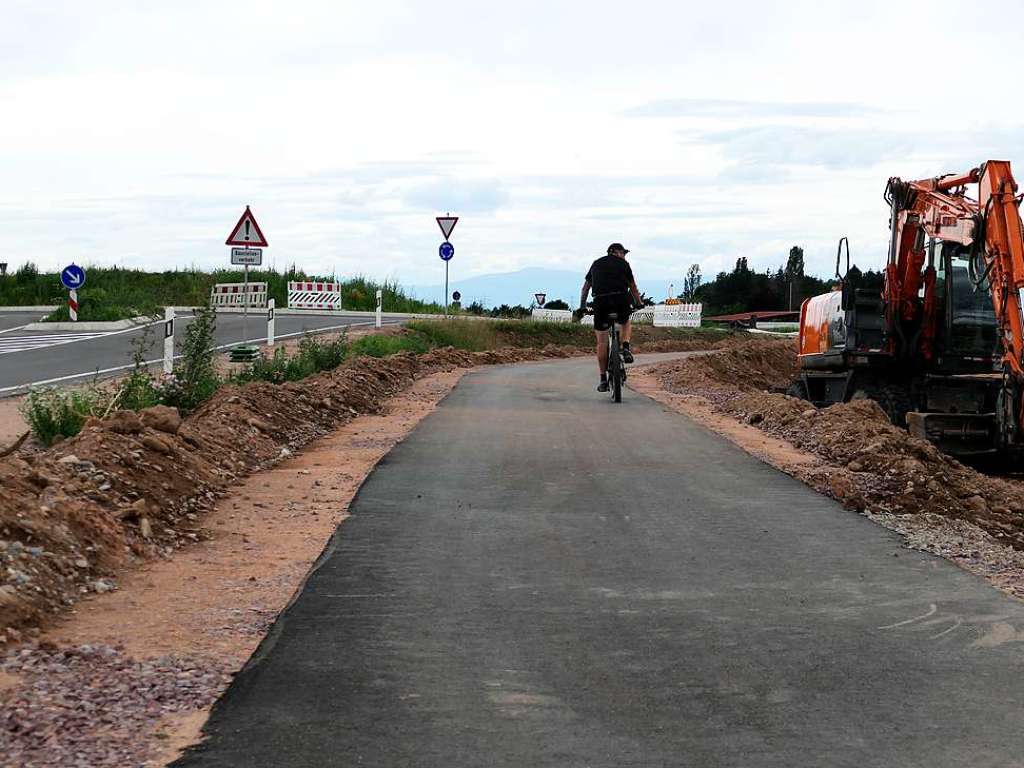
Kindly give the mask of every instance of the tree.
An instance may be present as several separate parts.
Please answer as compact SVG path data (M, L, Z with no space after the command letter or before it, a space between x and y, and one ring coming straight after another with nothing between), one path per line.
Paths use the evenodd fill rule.
M789 251L789 255L785 269L786 281L797 281L804 277L804 251L802 247L794 245Z
M551 301L546 302L544 306L545 309L560 310L566 310L570 309L568 303L560 299L556 299Z
M700 265L695 263L690 266L685 277L684 281L683 298L688 301L692 301L702 281L702 277Z
M803 283L804 273L804 252L802 247L794 245L790 250L784 273L787 286L787 308L792 310L794 301L794 293L796 294L795 299L798 304L801 300L801 292L798 287Z

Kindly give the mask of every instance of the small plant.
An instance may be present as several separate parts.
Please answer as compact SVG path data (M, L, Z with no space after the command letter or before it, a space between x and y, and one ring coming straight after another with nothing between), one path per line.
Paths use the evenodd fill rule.
M214 364L216 317L214 308L206 306L196 310L194 318L187 328L181 350L181 357L174 367L174 388L165 388L163 392L164 402L168 405L175 406L184 412L193 410L212 396L221 383Z
M103 416L111 402L111 393L96 387L90 387L82 390L32 389L20 409L34 436L45 446L50 446L58 437L69 438L79 433L86 420L91 416Z
M133 352L132 357L134 365L132 371L126 378L119 390L117 397L118 401L118 407L131 410L139 410L159 404L164 401L162 393L157 387L152 374L146 364L145 358L153 339L152 326L147 326L141 334L132 341Z

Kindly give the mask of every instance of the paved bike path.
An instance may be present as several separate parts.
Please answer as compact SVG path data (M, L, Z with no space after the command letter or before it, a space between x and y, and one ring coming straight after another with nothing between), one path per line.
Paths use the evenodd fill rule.
M1020 764L1024 748L1024 609L981 581L936 558L900 549L896 536L833 503L683 418L628 390L620 406L593 392L592 363L572 361L490 369L472 374L368 478L315 572L212 713L209 742L177 763L183 766L755 766L1000 766Z

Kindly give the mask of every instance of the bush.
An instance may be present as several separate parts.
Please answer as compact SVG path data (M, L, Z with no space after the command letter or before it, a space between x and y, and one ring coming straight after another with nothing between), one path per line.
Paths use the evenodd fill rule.
M87 389L65 391L54 389L34 389L30 391L20 410L36 438L46 446L51 446L57 437L69 438L79 433L84 423L89 417L102 415L110 405L110 393L98 388L92 387Z

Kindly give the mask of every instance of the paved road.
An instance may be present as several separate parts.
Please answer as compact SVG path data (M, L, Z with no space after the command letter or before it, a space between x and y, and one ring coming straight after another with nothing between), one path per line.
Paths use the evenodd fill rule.
M0 396L32 383L77 376L83 378L131 364L135 347L145 334L145 329L135 329L125 332L86 333L26 332L15 328L38 317L18 315L20 323L12 319L14 313L0 313L0 334ZM344 325L362 325L372 321L364 315L277 315L276 332L278 337L305 331ZM223 314L218 316L216 337L219 345L235 344L245 339L266 339L265 315L260 311L245 322L240 314ZM144 346L146 359L162 358L162 322L150 330L149 343ZM191 315L182 315L176 322L176 338L181 339L191 319Z
M46 313L38 312L26 313L28 312L0 312L0 333L14 329L39 320L45 317Z
M730 444L630 391L621 407L593 394L591 365L576 361L492 369L471 375L370 476L306 586L213 711L208 744L176 766L573 766L880 766L1020 766L1024 749L1024 607L938 558L902 550L896 537L748 456Z

